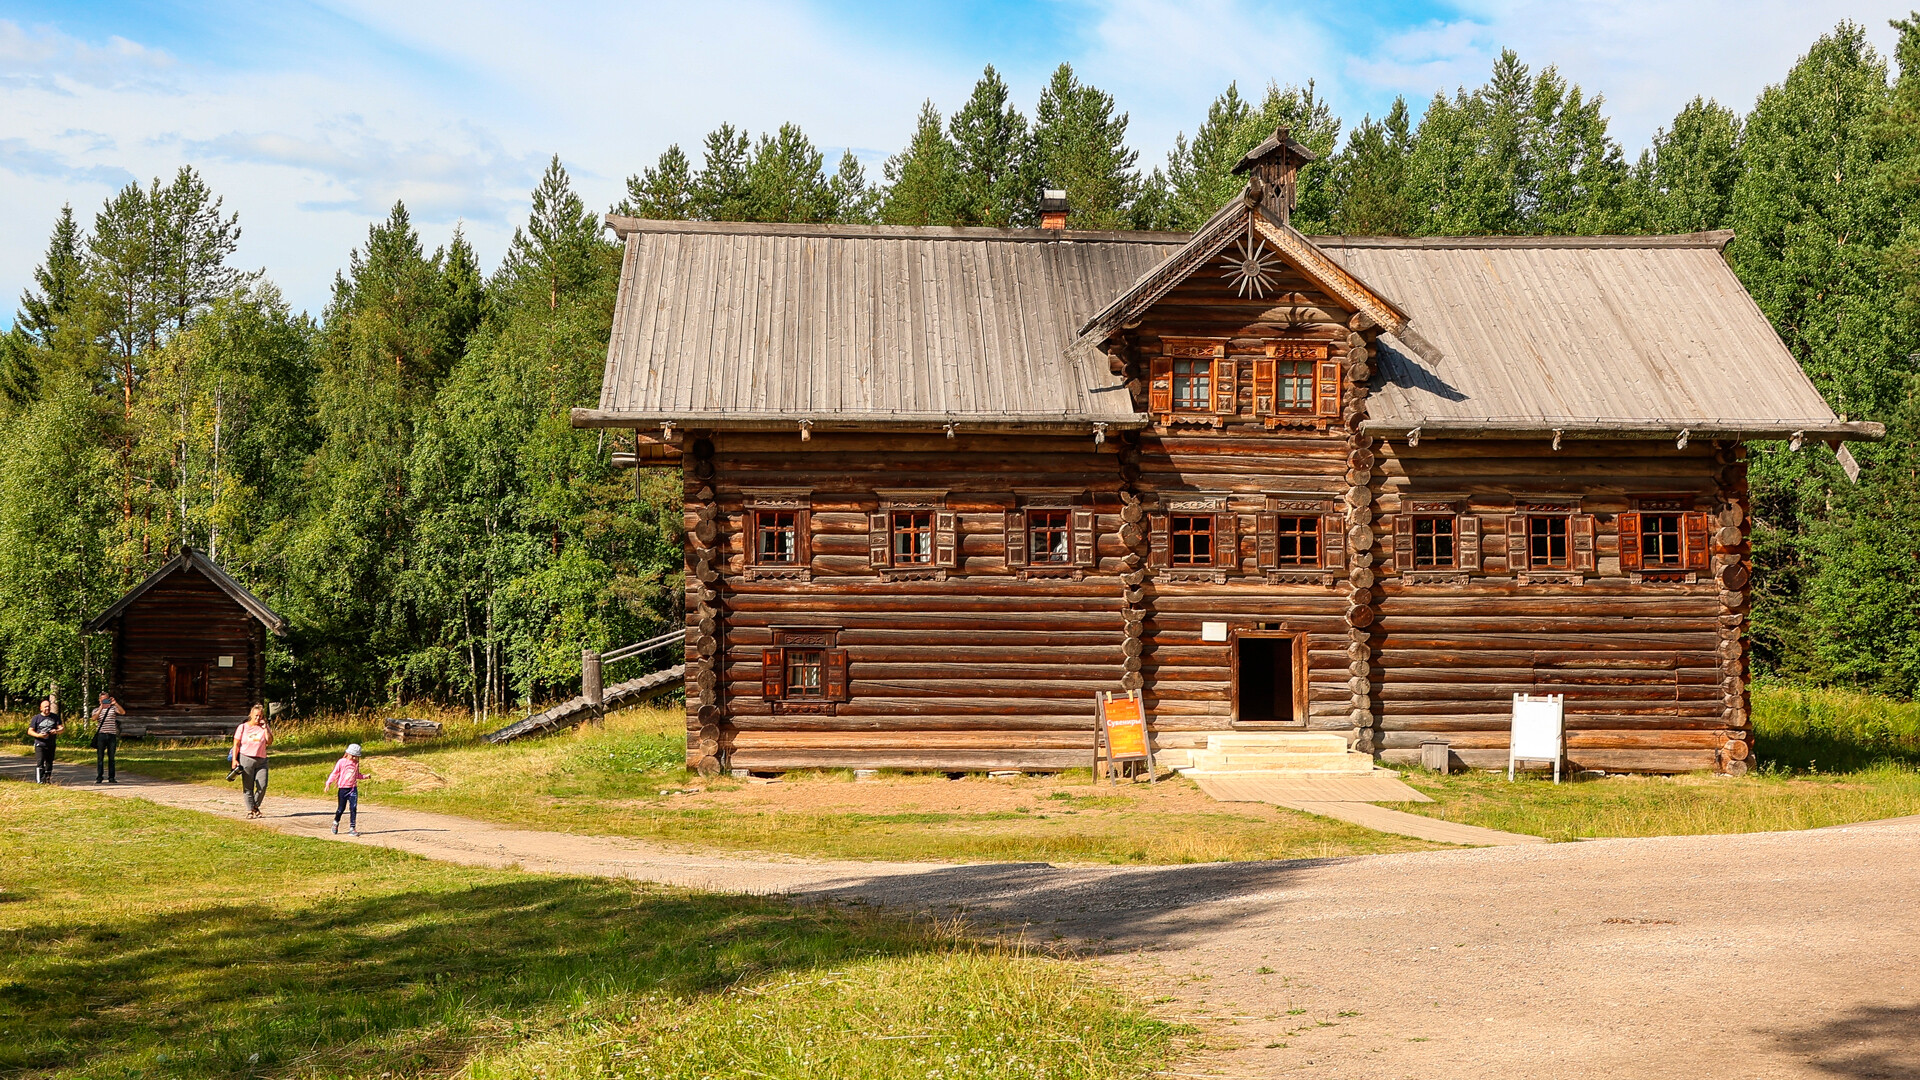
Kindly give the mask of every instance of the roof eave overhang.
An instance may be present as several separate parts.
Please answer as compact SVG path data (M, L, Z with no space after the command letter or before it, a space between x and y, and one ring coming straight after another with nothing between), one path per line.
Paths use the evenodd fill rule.
M1491 420L1442 419L1438 420L1366 420L1359 425L1363 434L1379 437L1403 437L1418 432L1421 437L1466 438L1677 439L1684 433L1689 439L1719 439L1743 441L1801 439L1815 441L1875 441L1884 437L1885 426L1875 422L1761 420L1699 421L1617 421Z
M950 424L957 433L987 433L992 432L1090 434L1100 430L1127 430L1147 427L1152 418L1142 415L1099 416L1064 414L884 414L727 412L645 413L576 408L569 415L575 428L658 428L668 424L685 430L772 431L863 431L944 432Z

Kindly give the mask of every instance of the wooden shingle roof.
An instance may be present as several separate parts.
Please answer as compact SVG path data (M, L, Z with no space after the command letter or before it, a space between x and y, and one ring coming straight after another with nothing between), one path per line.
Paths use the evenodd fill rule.
M98 632L106 629L136 601L157 585L175 574L187 571L198 572L276 635L284 635L287 627L285 620L232 578L205 554L186 546L181 552L122 596L111 606L84 625L85 632Z

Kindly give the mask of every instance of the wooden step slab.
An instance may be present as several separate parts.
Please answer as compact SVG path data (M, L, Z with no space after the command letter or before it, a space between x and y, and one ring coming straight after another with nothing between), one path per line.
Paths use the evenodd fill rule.
M1370 774L1315 777L1279 777L1269 776L1223 777L1193 776L1196 782L1206 794L1219 801L1276 803L1286 805L1308 802L1430 802L1434 801L1408 785L1390 770L1381 770Z

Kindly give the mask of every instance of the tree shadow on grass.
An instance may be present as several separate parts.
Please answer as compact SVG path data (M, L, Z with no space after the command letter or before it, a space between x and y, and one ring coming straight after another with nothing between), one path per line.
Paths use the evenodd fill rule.
M0 1073L61 1069L185 1076L441 1072L477 1047L568 1007L628 995L698 997L768 973L942 949L949 940L899 921L760 899L675 893L613 881L532 877L523 881L331 899L300 905L214 905L121 922L88 917L45 923L20 933L0 966Z
M1788 1051L1822 1073L1859 1080L1920 1080L1920 1004L1902 1006L1864 1005L1800 1029L1780 1033L1779 1038Z

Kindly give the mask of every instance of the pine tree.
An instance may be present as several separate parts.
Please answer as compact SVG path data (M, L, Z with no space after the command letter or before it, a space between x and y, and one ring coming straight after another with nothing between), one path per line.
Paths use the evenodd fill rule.
M704 138L704 164L692 183L692 218L713 221L750 221L752 195L748 174L751 159L748 134L725 123Z
M627 179L625 197L615 210L619 214L658 220L683 220L693 217L696 211L696 194L695 183L688 159L678 144L674 144L661 154L656 164Z
M1330 185L1334 209L1331 231L1347 235L1409 235L1415 228L1412 203L1407 192L1407 175L1413 140L1405 99L1398 97L1385 118L1377 122L1369 115L1350 133L1346 147L1332 163Z
M956 217L960 224L1006 228L1031 223L1037 184L1032 167L1026 118L1011 104L1008 88L995 69L988 64L966 104L952 116L949 125L958 185Z
M1115 114L1115 101L1109 94L1080 82L1065 62L1056 69L1036 108L1034 134L1035 170L1042 187L1065 189L1071 208L1069 227L1087 229L1128 228L1141 180L1133 170L1139 155L1125 145L1128 114Z
M815 223L830 220L835 216L831 187L823 168L824 156L794 123L782 124L775 135L760 137L747 170L747 221Z
M877 220L882 193L869 183L864 167L850 150L845 150L842 155L834 175L829 182L829 199L832 209L830 219L836 222L852 224L869 224Z
M154 216L153 227L156 301L165 332L177 333L185 329L193 317L205 311L217 299L235 291L252 277L225 265L235 250L241 233L236 214L221 217L223 198L214 195L192 167L182 166L171 183L162 189L156 181L147 201Z
M1634 223L1654 233L1682 233L1723 228L1728 218L1733 188L1741 172L1740 150L1741 120L1731 109L1697 96L1676 116L1671 129L1657 129L1650 148L1642 152L1632 172L1630 187Z
M561 294L572 292L598 273L606 243L600 236L597 222L571 187L569 177L556 154L532 194L532 211L526 227L517 228L499 272L516 286L510 291L509 302L545 303L550 310L557 308ZM456 234L457 255L448 261L443 273L464 277L472 268L472 254L463 237Z
M34 287L21 295L21 310L14 321L43 347L51 348L57 331L63 326L79 302L83 282L82 241L71 205L62 206L44 260L33 272Z
M888 185L880 214L882 222L895 225L957 225L961 212L961 186L958 179L958 153L946 134L940 113L930 100L923 103L914 135L906 150L889 158L884 168Z
M1184 132L1178 134L1164 174L1169 200L1168 226L1183 230L1195 230L1245 184L1243 179L1230 173L1233 166L1258 140L1245 142L1253 127L1251 105L1240 96L1236 81L1211 103L1206 117L1189 143Z

